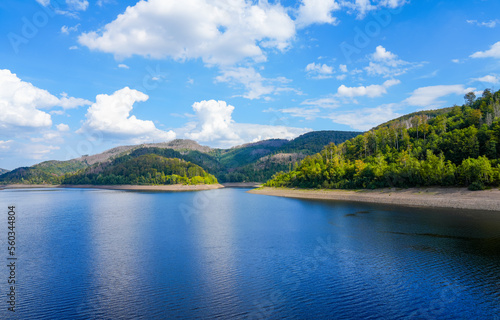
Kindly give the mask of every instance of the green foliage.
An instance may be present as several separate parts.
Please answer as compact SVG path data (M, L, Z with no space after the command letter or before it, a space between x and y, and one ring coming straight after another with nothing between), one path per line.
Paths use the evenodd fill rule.
M305 134L291 141L276 139L267 140L225 150L219 149L203 152L197 150L148 147L142 146L132 150L128 149L111 162L115 165L126 162L141 156L154 154L166 158L172 158L181 159L199 166L222 182L259 182L266 181L279 171L289 171L297 167L296 163L307 155L311 155L319 151L330 142L340 143L359 134L358 132L320 131ZM77 159L68 161L47 161L31 167L19 168L7 174L0 176L0 183L47 184L60 184L78 180L83 173L81 179L86 184L98 183L102 184L104 178L91 175L111 164L108 162L98 163L90 167L84 160ZM124 178L113 173L104 182L112 184L123 183L131 179L139 184L144 181L140 178ZM180 177L171 181L186 183ZM145 180L150 181L159 181L149 179L146 172ZM175 173L171 175L181 177L184 175ZM274 157L281 155L278 160ZM110 157L105 157L106 161Z
M133 154L120 157L114 160L110 163L100 164L90 167L79 173L65 175L61 182L64 184L86 184L105 185L128 184L168 185L171 184L213 184L218 182L214 176L207 173L199 166L177 158L167 158L163 156L151 153L141 155ZM136 152L139 154L143 152Z
M500 154L500 90L494 94L487 90L482 98L477 99L472 95L466 95L467 104L445 109L419 112L390 121L364 134L358 136L338 145L332 144L326 147L319 153L304 159L296 170L276 175L265 185L279 187L338 188L344 189L351 188L409 187L422 186L467 186L474 190L483 189L487 186L498 186L500 182L500 162L498 158Z

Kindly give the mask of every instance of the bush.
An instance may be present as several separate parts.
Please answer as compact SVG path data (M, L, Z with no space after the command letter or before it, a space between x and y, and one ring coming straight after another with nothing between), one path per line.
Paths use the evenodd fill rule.
M484 190L486 189L485 185L481 182L477 182L477 181L469 185L468 188L469 190L474 191Z

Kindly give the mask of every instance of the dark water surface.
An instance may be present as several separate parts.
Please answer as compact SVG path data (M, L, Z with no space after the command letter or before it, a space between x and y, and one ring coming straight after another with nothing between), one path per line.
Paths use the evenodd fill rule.
M472 212L458 215L454 211L409 209L350 203L299 200L247 194L245 189L225 189L196 192L166 193L112 191L88 189L35 189L0 191L0 259L1 319L301 319L500 319L500 216L490 213ZM16 205L17 221L17 313L7 312L7 205Z

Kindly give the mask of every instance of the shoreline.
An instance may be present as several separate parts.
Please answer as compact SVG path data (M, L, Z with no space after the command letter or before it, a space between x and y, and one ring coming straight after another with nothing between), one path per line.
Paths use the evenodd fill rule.
M235 188L257 188L262 186L263 182L231 182L229 183L221 183L224 187Z
M264 188L255 189L248 191L248 193L255 194L293 198L319 200L342 201L383 204L410 207L450 209L480 210L487 211L500 212L500 190L496 189L477 191L471 191L464 188L448 188L432 187L426 188L392 189L387 188L371 190L338 190L316 189L302 189L280 188L262 187Z
M46 188L74 188L97 189L117 190L140 191L193 191L212 190L217 189L224 188L224 186L220 184L211 184L189 185L176 184L172 185L50 185L46 184L38 185L16 184L0 186L0 190L15 189L23 189Z

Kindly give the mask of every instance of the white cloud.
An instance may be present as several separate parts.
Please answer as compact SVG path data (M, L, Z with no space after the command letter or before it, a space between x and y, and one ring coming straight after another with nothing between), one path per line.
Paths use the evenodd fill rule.
M69 97L65 94L58 98L47 91L36 87L31 84L20 79L8 70L0 70L0 128L7 131L16 127L33 128L48 128L52 126L51 115L38 109L57 107L71 108L90 104L90 101L77 98Z
M346 87L345 85L341 85L338 89L337 95L341 97L345 97L354 98L360 96L367 96L372 98L375 97L379 97L387 93L387 88L396 85L400 83L400 81L395 79L385 81L382 85L375 85L355 87Z
M475 53L470 56L472 58L500 58L500 41L492 45L490 49L486 51L479 51Z
M310 76L317 79L324 79L331 78L334 72L332 67L325 64L317 64L313 62L313 63L308 64L305 69L309 76Z
M7 141L0 140L0 152L4 152L10 150L15 141L12 140L5 140Z
M73 109L81 106L90 105L91 103L90 101L80 98L68 97L67 93L62 93L58 103L56 104L64 109Z
M65 25L61 27L61 33L65 34L69 34L70 32L74 32L78 31L78 29L80 25L81 24L78 24L72 27L69 27Z
M96 2L97 6L101 7L106 4L114 0L99 0Z
M385 61L383 60L393 61L397 59L397 55L396 55L391 52L386 50L383 46L380 45L376 47L376 49L375 53L372 54L373 59L377 61Z
M459 95L463 95L471 91L475 91L475 88L466 88L462 85L439 85L435 86L422 87L417 89L413 91L412 95L408 98L403 101L411 106L417 106L426 108L437 107L441 106L447 102L445 101L439 101L438 99L452 94Z
M73 46L69 47L69 50L76 50L79 48L76 46Z
M458 59L452 59L451 61L454 63L458 64L462 62Z
M364 68L367 71L368 75L375 76L379 76L390 77L402 75L412 68L418 66L418 65L410 63L406 61L399 59L397 55L391 52L386 50L383 46L379 45L376 49L374 53L369 56L370 61L368 66Z
M292 89L282 85L291 81L282 77L271 79L265 78L252 67L238 67L236 68L225 68L221 71L221 75L216 77L216 82L224 82L232 84L237 83L241 84L246 88L246 93L242 97L253 100L254 99L259 99L263 97L269 99L267 96L271 94L277 94L284 91L291 91Z
M330 119L336 123L347 125L356 130L360 130L365 131L370 129L380 124L395 118L402 116L393 110L398 106L394 104L388 104L386 105L382 105L375 108L366 108L358 110L342 112L343 111L336 112L331 114L326 117Z
M129 69L129 66L125 64L120 64L119 63L118 68Z
M114 54L118 58L124 58L136 55L158 58L170 57L177 60L194 59L200 58L208 64L230 65L248 58L258 62L267 59L263 50L268 48L282 50L287 48L295 34L295 24L280 4L270 4L266 1L260 1L256 4L248 0L221 0L217 1L199 0L171 1L151 0L138 2L135 6L128 7L123 14L100 30L82 34L78 41L92 50L97 50Z
M347 65L341 64L339 66L339 70L344 73L347 73L348 71Z
M36 0L36 2L37 2L41 5L45 7L49 5L50 4L50 0Z
M232 119L232 113L235 108L223 101L210 100L193 103L193 109L196 114L197 121L192 123L185 128L178 131L179 132L185 131L184 136L187 138L196 140L202 142L208 142L219 147L229 147L249 142L275 138L290 139L294 138L301 134L311 131L310 129L279 126L237 123Z
M496 19L497 20L492 20L484 22L479 22L476 20L467 20L467 23L482 27L494 28L499 22L500 24L500 20Z
M39 144L22 144L17 147L17 153L28 159L39 160L46 159L46 158L52 151L61 149L59 148L61 147L51 145Z
M67 4L70 10L79 11L84 11L88 8L89 4L90 3L86 0L66 0L66 4Z
M496 84L500 82L500 80L497 76L491 75L486 75L486 76L479 78L474 78L471 80L476 81L489 83Z
M101 94L96 97L96 102L87 109L86 120L77 133L90 132L97 132L108 138L115 140L126 140L133 143L154 142L161 142L171 140L175 138L175 133L171 131L168 132L157 129L153 121L141 120L130 114L136 102L142 102L148 100L148 96L142 92L126 87L115 92L111 95Z
M339 23L337 19L330 14L334 11L340 10L340 5L334 0L303 0L298 10L297 14L296 23L299 28L302 28L314 24L331 24L335 25Z
M371 0L357 0L353 1L345 0L341 0L340 3L343 7L346 7L352 11L350 12L357 12L357 18L360 19L364 18L368 12L376 10L383 8L390 8L394 9L402 6L409 2L406 0L381 0L372 5Z
M340 106L340 104L337 99L333 96L332 96L325 98L313 99L309 99L302 102L301 105L306 105L306 106L322 108L336 108Z
M61 124L63 123L56 125L57 130L61 132L66 132L70 130L69 126L66 124Z
M313 120L317 118L320 113L321 110L318 108L306 108L294 107L292 108L287 108L276 110L286 114L288 114L294 117L298 117L303 118L307 120Z

